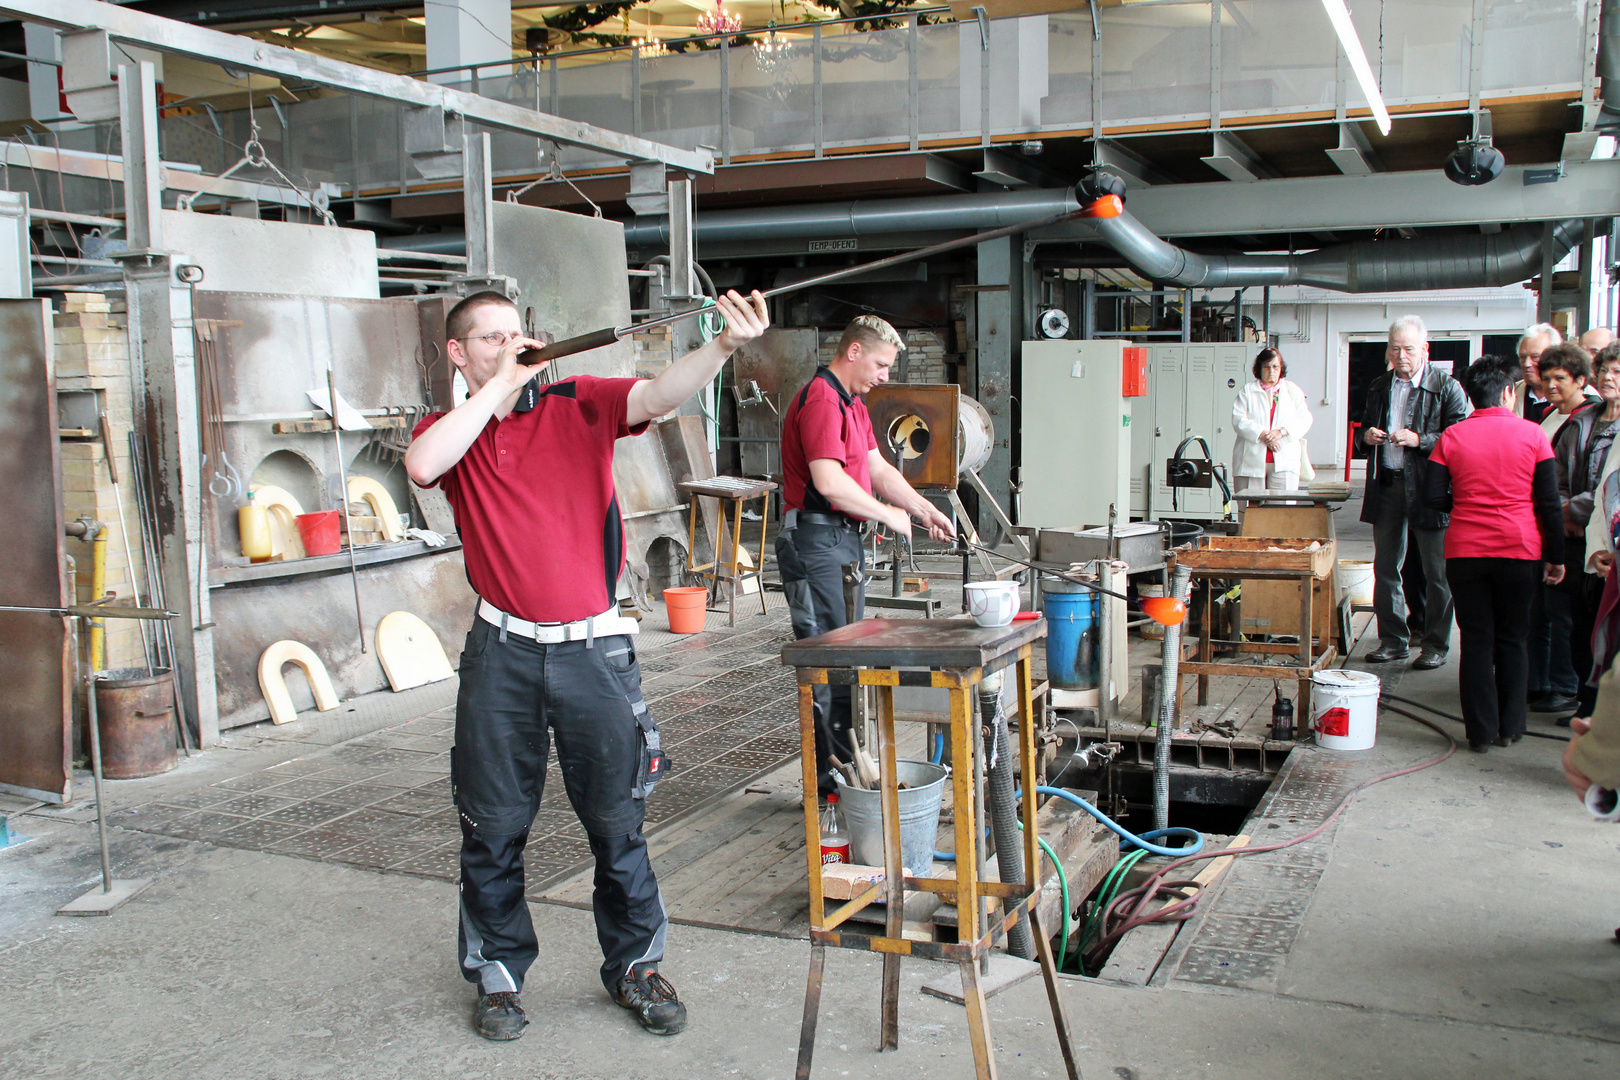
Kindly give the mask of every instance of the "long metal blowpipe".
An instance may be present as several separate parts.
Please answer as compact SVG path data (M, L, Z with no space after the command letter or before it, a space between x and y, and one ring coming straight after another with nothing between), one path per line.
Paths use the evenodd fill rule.
M761 295L766 299L792 292L823 285L857 275L925 258L996 239L1073 220L1118 217L1123 211L1123 202L1117 195L1106 195L1081 208L1043 219L1007 226L831 272L766 291ZM688 319L711 310L707 308L695 308L621 327L609 327L552 343L540 350L528 349L519 353L517 363L529 366L603 347L636 333Z

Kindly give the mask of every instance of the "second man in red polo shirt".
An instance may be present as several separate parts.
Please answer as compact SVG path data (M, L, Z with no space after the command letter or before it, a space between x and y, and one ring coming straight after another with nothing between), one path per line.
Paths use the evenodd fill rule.
M844 565L864 566L860 529L864 521L877 521L909 540L914 516L936 541L955 538L952 521L917 492L879 452L867 410L859 395L886 381L904 342L889 322L863 314L850 323L842 335L835 358L794 395L785 414L781 444L786 512L775 550L796 638L801 639L825 633L847 623L843 586ZM850 687L815 687L817 722L816 744L819 787L824 794L835 790L828 756L853 761L849 737L851 710ZM855 618L863 617L858 598Z

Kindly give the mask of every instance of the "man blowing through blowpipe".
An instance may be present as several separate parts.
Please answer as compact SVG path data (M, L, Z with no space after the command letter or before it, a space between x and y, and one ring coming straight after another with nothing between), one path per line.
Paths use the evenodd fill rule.
M732 290L716 302L727 326L717 337L650 380L580 376L524 389L547 366L518 364L519 351L544 347L524 334L517 307L497 292L480 292L458 303L447 316L447 355L468 383L469 397L451 412L430 414L417 428L404 464L416 485L441 486L454 512L470 582L480 601L461 656L452 779L461 828L459 950L462 974L479 989L473 1020L477 1033L494 1040L517 1039L527 1022L518 995L539 947L524 896L523 850L540 801L553 736L569 801L586 831L596 864L593 909L604 962L599 971L610 996L655 1034L674 1035L686 1025L686 1010L659 969L668 921L642 833L647 796L665 768L655 724L644 701L632 638L638 624L617 614L616 583L624 565L623 529L612 478L613 446L619 437L638 435L713 381L730 353L767 329L767 307L758 291L746 300Z

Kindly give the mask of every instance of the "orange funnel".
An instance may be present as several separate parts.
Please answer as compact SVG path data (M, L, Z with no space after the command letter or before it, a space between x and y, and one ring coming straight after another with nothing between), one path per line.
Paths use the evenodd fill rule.
M1084 207L1081 212L1080 217L1085 218L1114 218L1120 216L1123 212L1123 202L1119 196L1111 194L1101 197Z
M1152 620L1164 626L1180 625L1187 618L1187 606L1185 601L1170 597L1141 597L1138 602L1141 609Z

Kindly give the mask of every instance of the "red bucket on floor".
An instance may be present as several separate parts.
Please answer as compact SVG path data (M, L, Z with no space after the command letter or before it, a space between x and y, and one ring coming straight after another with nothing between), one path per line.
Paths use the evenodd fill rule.
M307 556L336 554L340 548L340 529L339 510L330 510L296 516L295 520Z
M670 630L678 634L701 633L705 627L708 589L702 586L669 588L662 591L667 608Z

